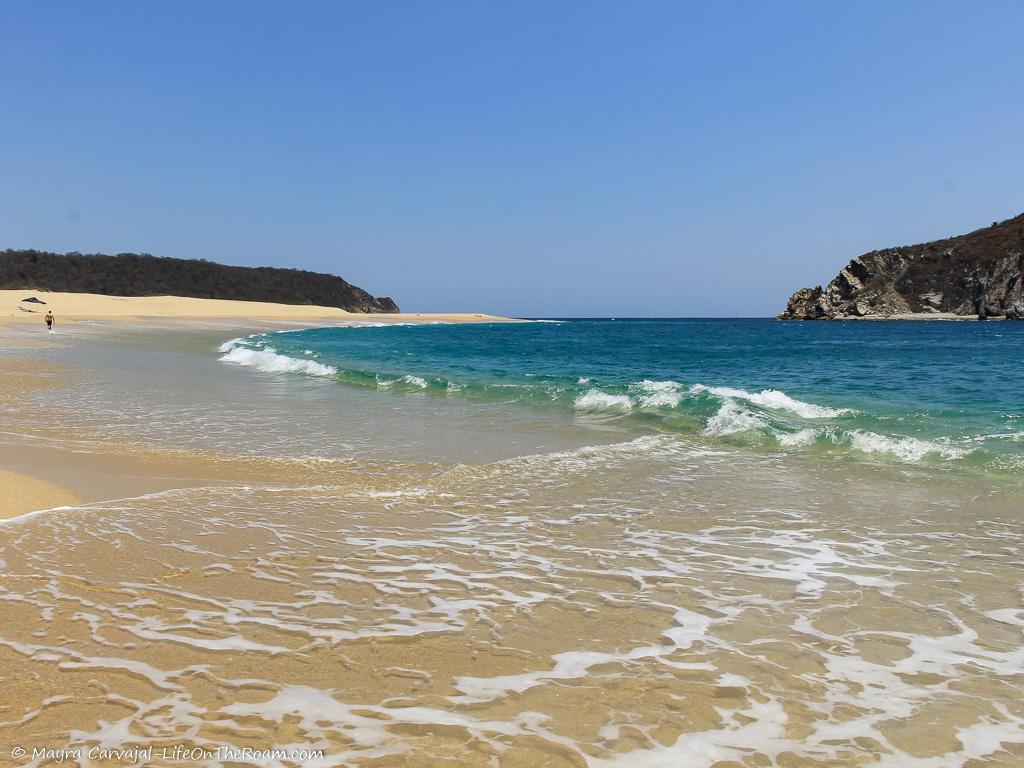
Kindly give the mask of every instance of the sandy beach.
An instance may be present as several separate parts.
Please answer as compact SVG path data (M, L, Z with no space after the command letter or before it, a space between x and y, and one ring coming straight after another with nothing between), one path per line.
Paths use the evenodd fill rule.
M104 320L130 321L134 319L161 320L165 321L205 319L213 321L244 320L255 323L288 321L322 323L364 320L376 322L495 322L509 319L480 313L447 313L359 314L332 307L166 296L126 297L79 293L59 293L28 289L24 290L0 290L0 324L10 322L43 324L43 318L48 310L54 313L59 323ZM36 297L45 304L25 303L21 300Z
M0 150L0 768L1024 768L1024 321L1024 238L1020 188L1024 3L285 3L57 3L4 4Z
M358 314L332 307L288 305L264 302L232 301L171 296L125 297L78 293L25 290L0 290L0 334L7 327L0 354L0 394L13 406L29 393L58 386L66 373L58 366L19 358L18 352L36 350L55 340L67 325L92 334L131 334L138 326L196 331L212 328L231 327L240 333L294 326L340 323L498 322L510 319L479 313ZM219 482L266 472L268 468L240 468L238 462L203 461L192 454L185 466L181 458L135 451L115 451L110 454L89 452L65 454L30 440L12 450L0 446L0 468L18 467L18 472L1 469L0 482L7 489L0 500L0 519L53 507L163 489L183 483ZM46 337L43 319L48 310L56 315L56 336ZM33 296L46 304L21 301ZM70 438L66 429L61 439ZM26 333L34 326L37 333Z
M0 519L11 518L38 510L79 503L81 498L65 488L33 477L0 469L0 484L5 488L0 504Z
M573 330L559 324L379 328L379 323L489 318L484 315L360 316L166 299L126 300L38 295L53 304L59 325L53 334L19 316L0 333L0 538L2 626L0 630L0 744L55 751L32 762L0 756L0 765L278 766L634 768L970 764L1019 765L1020 692L1018 583L1019 487L953 473L926 462L861 462L761 449L724 437L629 428L612 422L626 396L595 398L606 411L550 409L550 398L521 405L507 395L533 385L499 379L490 400L414 376L369 376L328 366L315 350L317 334L349 337L407 365L429 340L418 336L401 348L399 335L480 330L476 356L491 352L493 333L522 329L547 332L533 347L553 346ZM646 382L632 393L639 403L672 396L681 384ZM775 394L750 396L816 414L824 409ZM735 390L726 390L710 425L736 412ZM281 366L271 344L291 344L291 366ZM87 750L144 750L130 760ZM962 513L981 506L988 521L980 527ZM277 761L252 751L299 750ZM320 324L340 330L275 333ZM960 577L936 578L937 561ZM809 333L842 328L807 324Z

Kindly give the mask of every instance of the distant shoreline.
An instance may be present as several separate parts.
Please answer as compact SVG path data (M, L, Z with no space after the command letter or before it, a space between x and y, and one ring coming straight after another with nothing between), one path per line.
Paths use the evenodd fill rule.
M510 322L515 319L482 313L367 313L351 312L334 307L171 296L152 296L130 297L97 294L0 289L0 323L35 324L42 326L45 312L54 312L58 331L63 323L99 320L133 321L222 320L301 322L364 322L387 323L444 322L455 323ZM25 303L31 296L45 303Z
M190 321L221 321L310 323L355 322L391 323L455 323L614 320L775 320L772 316L752 317L578 317L515 318L484 313L458 312L428 313L370 313L352 312L335 307L173 296L141 296L133 297L67 292L52 292L35 289L1 289L0 294L0 324L42 324L47 310L55 312L58 331L63 323L79 323L83 321L161 322ZM887 321L978 322L977 316L927 312L884 315L844 316L816 319L811 322L860 321L880 322ZM24 303L32 296L46 303ZM1002 317L991 317L987 320L1002 320ZM808 322L793 318L792 322Z
M130 297L137 296L170 295L200 298L292 304L313 304L359 312L400 313L400 307L389 297L376 297L336 275L289 268L233 266L197 259L183 259L134 253L112 255L71 252L62 254L31 249L23 250L7 249L0 252L0 287L15 289L33 286L38 290L73 293L88 293Z
M868 315L862 316L848 315L810 320L796 319L791 320L797 322L806 322L863 321L877 322L884 321L910 321L919 322L923 321L958 322L962 321L979 322L977 315L960 315L948 312L940 313L932 313L908 313L885 315ZM1005 320L1002 316L987 318L985 322Z

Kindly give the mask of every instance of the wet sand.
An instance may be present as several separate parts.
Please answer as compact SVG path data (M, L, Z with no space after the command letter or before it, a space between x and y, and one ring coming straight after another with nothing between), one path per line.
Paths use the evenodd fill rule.
M0 485L5 489L0 499L0 519L10 518L37 510L78 503L82 499L68 489L28 475L0 469Z
M39 467L51 501L68 492L86 504L0 523L0 681L0 765L57 765L56 756L14 760L7 745L33 749L150 748L145 758L93 757L87 765L611 766L749 768L768 766L1018 766L1024 762L1024 661L1020 492L902 468L851 469L665 434L483 461L467 443L464 460L391 461L368 455L311 455L298 449L252 452L246 424L206 444L167 439L181 410L170 411L170 432L88 417L108 381L90 360L133 360L157 343L213 355L209 332L143 338L123 329L76 336L73 344L96 349L72 360L61 346L37 354L19 330L0 341L0 404L7 419L0 454L5 473ZM224 367L223 382L199 365L182 378L214 400L221 386L246 386L253 374ZM166 386L170 402L180 382L141 371L137 380L118 375L113 401L132 408L131 388ZM216 750L321 749L323 758L226 758ZM335 441L349 438L352 426L331 421ZM253 409L270 408L253 389ZM225 427L207 420L198 434ZM176 749L201 750L183 760Z

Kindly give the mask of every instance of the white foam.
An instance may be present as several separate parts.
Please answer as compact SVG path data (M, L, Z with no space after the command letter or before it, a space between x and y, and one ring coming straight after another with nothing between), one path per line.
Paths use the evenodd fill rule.
M230 346L232 342L221 347L221 351L225 352L219 360L233 363L269 373L300 373L312 376L326 377L335 375L338 371L332 366L322 364L313 360L294 358L266 349L253 349L238 345Z
M907 461L918 461L929 455L935 455L949 459L960 459L969 452L952 446L911 437L889 437L865 430L853 430L845 434L851 446L855 449L865 453L876 453L892 455Z
M218 351L221 353L226 353L238 346L246 342L246 338L239 337L225 342L218 347Z
M706 423L701 433L708 436L717 437L743 432L759 431L768 426L767 422L755 413L742 408L733 399L727 399L719 409Z
M985 615L992 619L1001 623L1020 627L1024 627L1024 609L1012 608L1006 608L1002 609L996 609L985 612Z
M124 514L54 516L47 532L61 547L33 547L31 539L13 540L7 550L25 559L0 582L0 600L38 614L39 642L62 642L56 612L92 631L71 647L23 642L14 626L0 628L0 645L26 660L103 679L106 700L128 710L121 716L87 712L67 718L71 743L157 743L216 724L225 743L291 740L335 751L309 767L374 762L430 762L438 742L422 737L444 729L452 764L469 763L484 745L496 764L515 757L521 744L561 745L560 754L595 768L705 768L720 761L778 765L790 759L823 765L851 762L883 768L949 768L1004 757L1004 743L1020 743L1021 602L1011 574L1019 556L1020 522L954 525L949 517L917 523L918 506L892 515L885 498L853 497L867 515L822 513L840 483L806 494L772 466L748 474L747 451L708 454L705 441L653 434L630 441L426 474L421 485L360 485L298 496L271 487L180 490L151 497L163 504L95 504ZM77 542L87 536L128 556L127 543L191 552L186 569L167 570L158 555L142 579L103 587L74 572ZM348 703L342 689L291 684L290 661L307 650L357 658L371 643L381 689ZM710 509L679 480L737 476L765 493ZM919 758L902 751L886 734L919 722L960 741L941 754ZM456 657L455 666L437 666L435 648L457 655L488 634L513 655L499 667ZM179 647L160 658L188 660L189 669L154 668L132 661L142 643ZM616 495L614 470L638 457L645 482ZM517 640L532 630L547 631L552 613L573 629L535 647ZM242 650L255 661L244 679L225 678L223 659ZM236 585L268 577L278 582L272 593L231 598ZM15 729L62 699L44 688L33 710L13 714ZM580 731L560 704L568 697L593 715ZM948 729L924 720L933 701L951 710ZM661 704L691 696L698 707L694 716ZM268 543L239 548L236 530L258 533ZM375 514L403 500L424 515ZM937 562L970 580L931 579ZM686 457L651 473L650 455ZM151 685L167 694L135 702L129 694ZM660 723L694 724L677 738ZM569 484L594 493L546 495ZM877 658L869 651L880 641L897 653ZM217 572L233 570L226 589L219 589ZM224 693L212 698L205 680ZM892 616L874 607L897 606Z
M412 375L406 375L401 378L407 384L421 389L425 389L429 386L427 380L421 377Z
M654 408L674 407L678 406L684 396L684 392L681 384L675 381L669 380L645 380L631 386L631 390L637 392L638 402L641 407Z
M574 404L577 410L596 410L629 411L633 406L633 400L627 395L613 395L595 388L589 390L575 398Z
M812 428L806 428L793 433L776 432L775 436L777 441L781 446L788 447L799 447L809 445L813 443L817 438L820 432Z
M663 633L672 642L660 645L637 647L624 652L570 651L553 655L554 669L491 677L458 677L454 685L463 695L448 697L451 702L459 704L486 702L501 698L510 693L520 693L552 680L567 680L585 677L593 666L650 659L659 660L678 650L687 649L706 635L712 622L707 616L682 608L677 608L674 615L676 625ZM672 663L675 668L695 668L706 669L707 665L700 664L681 667L679 663Z
M781 390L765 389L758 393L752 393L744 390L726 387L710 387L700 384L691 387L691 392L696 393L705 392L724 399L741 399L767 409L787 411L803 418L832 418L854 412L851 408L832 408L802 401L793 398Z

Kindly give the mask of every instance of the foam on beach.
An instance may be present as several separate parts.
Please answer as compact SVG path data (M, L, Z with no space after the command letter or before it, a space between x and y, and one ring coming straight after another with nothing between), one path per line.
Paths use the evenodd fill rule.
M791 365L777 352L791 335L849 333L836 326L729 325L616 323L614 334L599 323L459 329L450 326L318 328L249 335L213 348L234 329L168 338L150 329L109 341L87 333L34 349L27 367L1 366L12 387L0 390L0 451L26 465L37 457L88 488L111 490L106 501L42 509L0 525L0 656L6 707L0 715L0 743L67 748L180 745L211 750L193 762L207 766L525 765L675 768L792 765L937 768L1013 764L1024 749L1024 616L1020 588L1020 465L987 475L993 456L1012 461L1020 452L1018 401L1006 397L993 418L880 401L866 382L835 373L853 346L846 337L827 368L814 366L826 343ZM25 386L25 369L56 359L75 372L53 387ZM323 750L318 758L230 757L219 746ZM643 343L654 332L691 352L667 363L665 343L643 358ZM750 356L718 355L723 367L709 365L729 339L750 332Z
M957 500L927 484L892 486L885 504L868 478L860 489L825 473L806 478L829 503L794 498L784 459L766 461L737 449L711 450L698 439L652 436L418 474L411 466L385 484L300 487L228 486L176 491L64 510L1 531L0 603L15 620L0 627L0 662L35 681L20 700L28 718L59 717L69 730L69 746L184 743L205 747L267 740L276 746L323 749L322 766L387 760L428 761L443 753L461 764L522 760L540 748L554 765L697 767L750 757L766 764L792 758L832 765L933 766L996 758L1021 742L1024 651L1012 543L1024 534L1017 519L994 517L980 526L953 528L937 507ZM89 707L69 707L65 677L84 673L104 690ZM7 718L0 737L20 737L27 723ZM969 578L935 580L934 562ZM116 569L101 553L119 551ZM751 492L736 489L737 471Z

